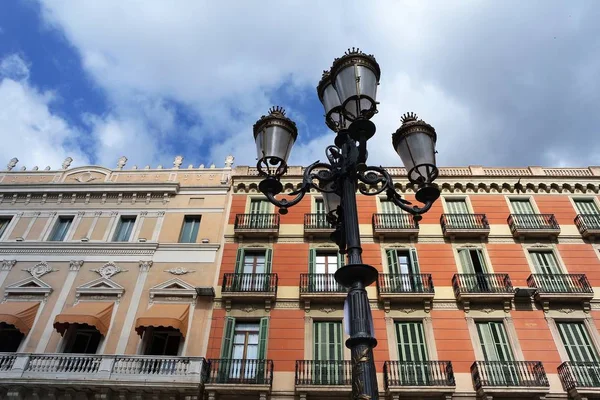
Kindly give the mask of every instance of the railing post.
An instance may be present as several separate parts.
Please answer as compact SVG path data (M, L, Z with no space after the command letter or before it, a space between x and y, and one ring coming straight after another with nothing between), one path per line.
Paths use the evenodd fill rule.
M29 363L30 358L30 354L17 354L16 359L15 359L11 369L7 371L11 376L16 377L21 377L25 371Z
M106 355L108 356L103 356L100 362L97 374L98 377L104 377L107 379L111 376L113 369L115 361L116 356L114 355Z

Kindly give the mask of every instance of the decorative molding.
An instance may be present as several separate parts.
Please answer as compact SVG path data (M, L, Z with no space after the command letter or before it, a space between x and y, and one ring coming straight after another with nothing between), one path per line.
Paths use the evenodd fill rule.
M158 243L93 243L45 242L4 242L0 244L0 254L17 255L27 254L46 255L92 255L115 256L127 255L148 256L152 256L156 251L158 247Z
M559 308L555 310L557 311L564 314L570 314L574 312L578 311L580 310L569 308Z
M140 260L139 263L139 268L141 272L148 272L152 266L153 265L153 261L149 260Z
M171 268L164 271L174 275L183 275L196 272L196 270L189 270L185 268L181 267L177 267L175 268Z
M18 260L2 260L2 265L1 270L4 271L11 271L12 269L15 265L17 261Z
M49 295L53 290L52 287L45 282L34 276L17 282L16 282L6 287L4 293L4 302L9 296L16 295L32 295L33 297L38 296L43 296L43 301L45 301Z
M323 307L318 310L320 311L328 314L339 310L339 309L331 307Z
M76 288L76 302L81 300L81 295L88 295L92 298L96 298L100 296L105 299L117 296L116 300L118 303L125 290L121 285L107 278L102 277L82 285Z
M91 271L96 272L103 278L108 280L110 279L115 275L121 272L125 272L129 271L127 269L123 269L119 267L113 262L108 262L98 269L91 269Z
M150 301L152 304L156 297L160 296L162 300L168 300L177 301L186 300L195 302L197 295L197 293L194 286L178 278L173 278L169 280L152 287L149 291Z
M22 270L30 273L33 277L38 278L38 279L44 275L49 273L58 271L58 270L51 267L46 263L48 262L43 261L31 267Z
M82 266L84 262L83 260L71 260L69 266L69 270L72 271L79 271Z

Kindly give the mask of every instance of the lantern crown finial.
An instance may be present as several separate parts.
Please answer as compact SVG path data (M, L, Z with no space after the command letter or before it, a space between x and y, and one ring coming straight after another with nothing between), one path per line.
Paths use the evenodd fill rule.
M418 115L412 112L408 112L404 114L403 114L401 118L401 122L404 124L408 123L409 122L414 122L418 120Z
M280 106L273 106L267 111L269 111L269 115L286 117L285 116L285 114L286 112L284 108Z

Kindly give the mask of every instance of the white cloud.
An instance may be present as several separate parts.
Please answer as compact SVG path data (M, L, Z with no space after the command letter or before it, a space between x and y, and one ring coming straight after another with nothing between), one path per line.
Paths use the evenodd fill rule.
M19 56L14 54L6 57L0 61L0 125L2 141L0 148L0 162L8 162L11 158L16 157L20 160L19 166L26 165L30 170L34 165L43 168L48 165L57 170L68 155L74 158L74 166L89 163L88 158L76 143L80 137L80 132L70 127L66 121L50 112L50 107L56 99L52 92L42 92L31 86L28 81L29 71L26 62Z

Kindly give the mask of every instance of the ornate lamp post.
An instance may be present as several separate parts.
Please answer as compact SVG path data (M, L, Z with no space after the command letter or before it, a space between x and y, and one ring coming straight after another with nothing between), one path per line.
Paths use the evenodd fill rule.
M334 277L338 283L349 289L347 300L349 315L350 338L345 343L351 349L353 382L352 389L354 399L369 400L378 399L377 379L372 350L378 344L372 333L372 316L365 288L377 280L378 273L375 268L362 262L356 195L357 188L362 195L376 195L385 192L387 199L419 220L422 214L428 211L440 194L433 182L438 175L435 158L436 133L433 127L409 113L402 115L402 125L392 136L393 146L406 168L409 181L417 188L416 198L423 206L413 205L397 193L390 175L383 167L367 166L367 141L375 134L376 128L370 120L377 111L376 93L380 77L380 68L374 57L353 48L335 60L329 72L325 71L317 89L319 98L324 106L326 125L336 133L334 144L326 148L327 163L316 162L305 169L301 188L287 195L294 197L290 200L275 198L284 190L280 180L287 170L287 161L297 136L296 124L285 116L285 110L275 106L253 126L258 156L257 169L263 178L258 187L283 215L313 188L322 193L329 223L336 229L330 238L339 246L340 253L347 254L346 264L337 270ZM358 186L359 181L366 185L366 189Z

